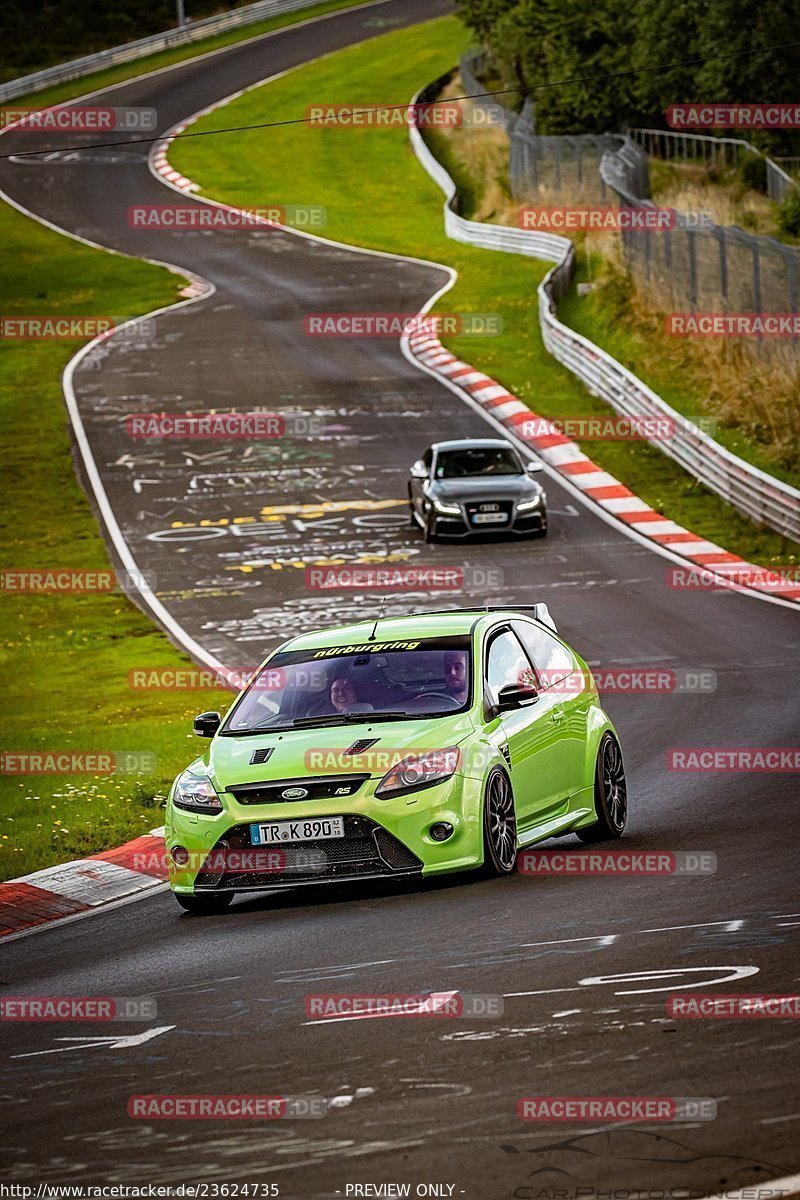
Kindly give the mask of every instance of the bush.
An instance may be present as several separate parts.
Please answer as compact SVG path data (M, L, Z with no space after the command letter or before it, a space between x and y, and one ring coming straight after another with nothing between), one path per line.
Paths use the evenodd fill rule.
M783 232L791 236L800 237L800 187L796 186L788 191L781 202L779 212L780 227Z
M740 168L740 174L742 181L747 188L766 194L767 190L767 175L766 160L759 155L746 154Z

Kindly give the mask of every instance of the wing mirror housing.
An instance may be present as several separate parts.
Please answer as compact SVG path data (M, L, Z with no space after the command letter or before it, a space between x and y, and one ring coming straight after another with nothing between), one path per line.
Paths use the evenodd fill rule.
M416 461L410 469L410 474L412 478L419 480L424 480L428 478L429 472L423 461L421 459Z
M193 722L193 732L198 736L208 738L213 738L220 727L221 723L221 716L219 712L211 711L196 715Z
M539 694L538 689L532 685L521 686L514 684L509 684L500 689L496 706L498 712L510 711L521 707L528 703L538 700Z
M544 465L540 460L536 459L526 463L525 469L527 474L532 475L540 473L544 471Z

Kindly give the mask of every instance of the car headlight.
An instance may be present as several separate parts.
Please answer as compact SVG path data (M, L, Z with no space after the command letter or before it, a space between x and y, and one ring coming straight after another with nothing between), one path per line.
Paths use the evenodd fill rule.
M437 500L433 500L433 507L438 513L450 515L460 515L461 511L459 505L445 504Z
M535 496L528 500L522 501L517 504L517 511L529 511L539 506L543 499L545 493L541 492Z
M187 768L176 780L172 800L173 804L177 807L184 810L212 814L223 812L223 805L216 791L207 776L196 774Z
M438 783L452 776L458 767L460 756L459 747L449 747L406 757L396 764L386 773L375 791L376 797L383 798L398 796L411 791Z

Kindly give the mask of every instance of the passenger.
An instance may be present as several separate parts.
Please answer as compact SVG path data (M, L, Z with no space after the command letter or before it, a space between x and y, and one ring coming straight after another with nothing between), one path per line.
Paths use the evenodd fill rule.
M351 680L343 675L333 679L330 688L330 703L334 712L348 712L358 701L356 692Z

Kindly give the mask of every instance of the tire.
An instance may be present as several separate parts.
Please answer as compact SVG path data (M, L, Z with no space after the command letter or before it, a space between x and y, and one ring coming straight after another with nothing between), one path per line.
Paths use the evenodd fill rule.
M410 489L408 493L409 515L409 524L412 529L417 529L419 526L415 514L411 492Z
M627 789L621 751L618 742L609 732L601 739L595 771L594 797L597 819L592 825L576 830L578 838L584 843L592 843L621 837L625 827L627 816Z
M517 851L516 820L513 793L509 779L503 770L495 766L489 773L485 786L483 810L483 836L484 856L483 873L488 876L500 876L510 874L515 868Z
M186 894L174 893L175 899L180 907L191 914L198 916L203 916L223 913L229 908L234 896L234 892L221 892L205 894Z

